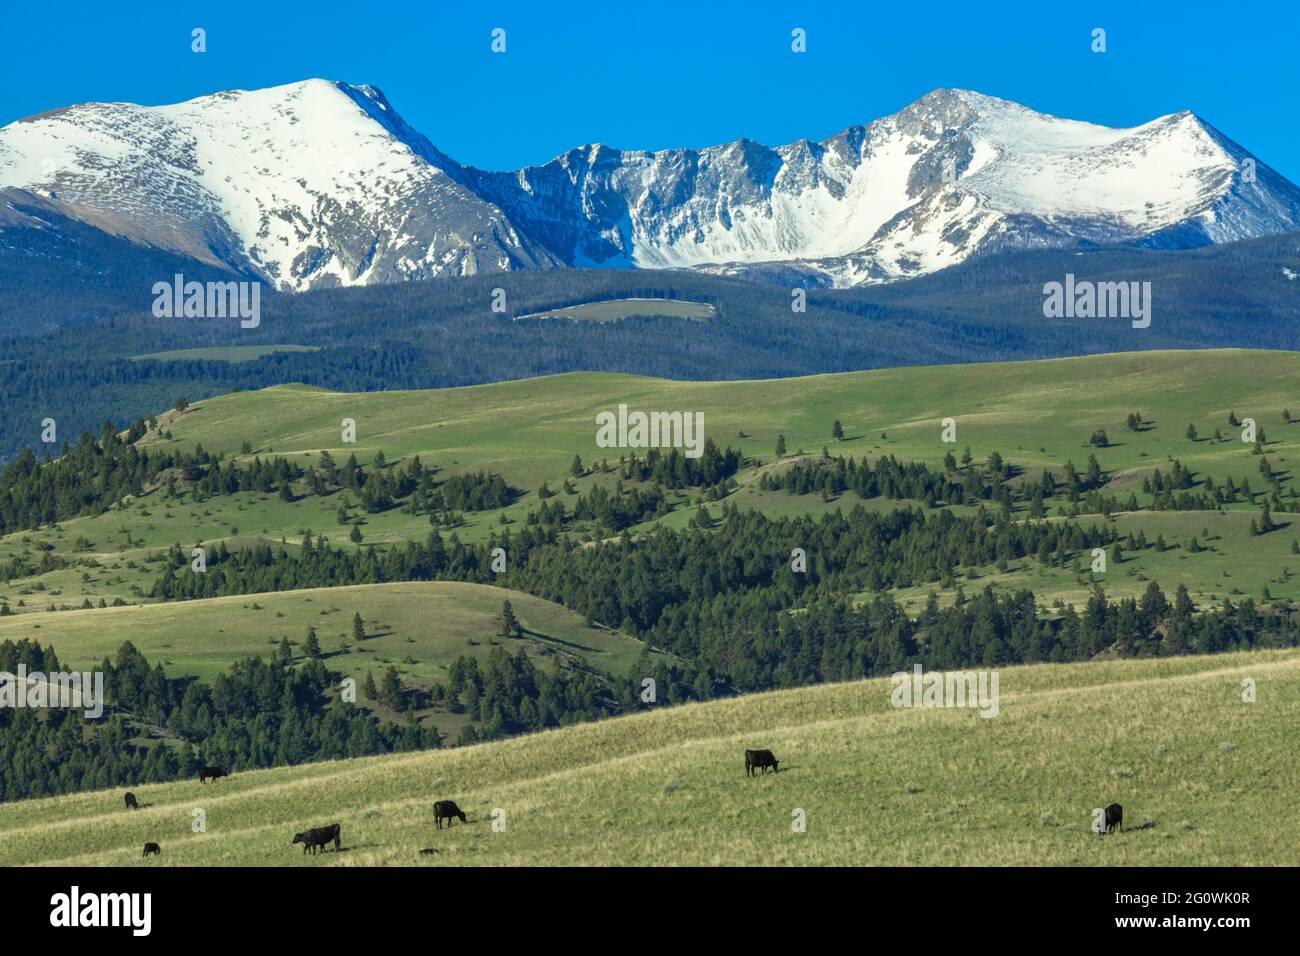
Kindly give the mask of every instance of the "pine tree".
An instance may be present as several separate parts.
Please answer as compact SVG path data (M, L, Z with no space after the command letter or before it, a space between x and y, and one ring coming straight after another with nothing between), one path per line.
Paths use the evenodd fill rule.
M359 612L355 612L352 624L352 638L359 643L365 639L365 632L363 620Z
M522 627L514 612L510 600L505 600L503 604L499 619L500 625L498 632L498 636L509 638L522 636Z
M836 419L833 424L832 431L832 435L835 440L842 440L844 436L842 425L840 421Z
M309 626L306 639L304 645L304 651L308 658L312 660L318 660L321 655L321 650L317 635L314 627Z
M776 445L775 453L778 458L786 456L786 442L784 434L779 434Z
M390 707L396 710L403 710L404 694L400 676L395 666L390 664L385 672L380 691L380 700Z

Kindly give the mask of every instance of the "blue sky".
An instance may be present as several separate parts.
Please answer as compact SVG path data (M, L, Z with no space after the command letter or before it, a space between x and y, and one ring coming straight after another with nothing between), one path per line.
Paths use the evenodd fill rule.
M542 162L578 144L600 142L623 148L700 147L744 136L773 146L803 137L818 139L901 108L935 87L967 87L1020 102L1044 112L1113 125L1131 125L1190 108L1296 183L1300 181L1300 3L1097 2L973 3L762 2L540 3L276 2L61 3L56 6L13 2L5 12L0 78L0 125L43 110L89 100L122 100L151 104L175 102L221 89L266 87L314 76L378 85L407 120L460 162L497 169ZM1088 48L1093 27L1106 29L1108 52L1094 55ZM190 29L207 29L208 53L190 52ZM790 30L807 29L808 53L790 52ZM490 30L506 29L506 54L490 53Z

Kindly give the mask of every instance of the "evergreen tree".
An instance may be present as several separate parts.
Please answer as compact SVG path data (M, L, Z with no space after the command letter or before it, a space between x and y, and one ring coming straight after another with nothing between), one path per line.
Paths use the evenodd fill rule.
M402 710L404 705L404 693L399 673L394 665L388 665L379 692L381 701L395 710Z
M321 649L315 628L309 625L304 646L304 651L307 657L312 660L319 660L321 656Z
M509 638L515 638L522 637L522 627L514 612L510 600L505 600L503 604L500 616L500 626L498 632L498 636Z

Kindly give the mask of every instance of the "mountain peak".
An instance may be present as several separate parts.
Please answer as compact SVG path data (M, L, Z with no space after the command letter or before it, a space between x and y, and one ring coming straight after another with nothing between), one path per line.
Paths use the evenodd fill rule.
M746 136L705 149L619 150L598 143L576 147L545 164L511 172L488 172L457 164L405 121L377 86L313 78L260 90L228 90L174 105L88 104L27 118L0 130L0 185L50 197L94 227L267 279L283 290L566 265L703 268L739 274L806 273L821 282L850 285L917 276L996 249L1088 243L1196 245L1300 229L1300 190L1261 164L1254 179L1237 173L1248 153L1187 110L1124 130L1043 114L1011 101L963 88L935 88L898 112L823 140L768 147Z

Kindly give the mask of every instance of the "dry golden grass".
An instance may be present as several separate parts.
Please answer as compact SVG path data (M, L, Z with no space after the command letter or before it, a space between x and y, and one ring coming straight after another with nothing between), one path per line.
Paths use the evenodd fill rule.
M192 781L133 788L146 809L125 811L120 789L0 806L0 863L90 865L538 865L824 864L1293 865L1300 863L1295 802L1300 770L1293 734L1300 723L1300 651L1267 651L1206 657L1009 668L1000 672L1000 716L983 720L972 711L894 709L888 679L829 685L674 708L464 749L352 760L244 773L208 786ZM295 831L336 821L342 824L345 852L306 857L290 842ZM1114 801L1124 804L1127 833L1102 839L1089 831L1092 810ZM741 756L746 747L770 747L782 762L782 772L749 779ZM435 799L456 799L471 823L436 831L430 810ZM162 857L139 860L146 839L162 844ZM205 811L207 833L191 832L193 810ZM1257 702L1242 702L1244 678L1256 681ZM806 814L806 833L792 832L793 813ZM504 830L492 826L497 809L504 811Z

